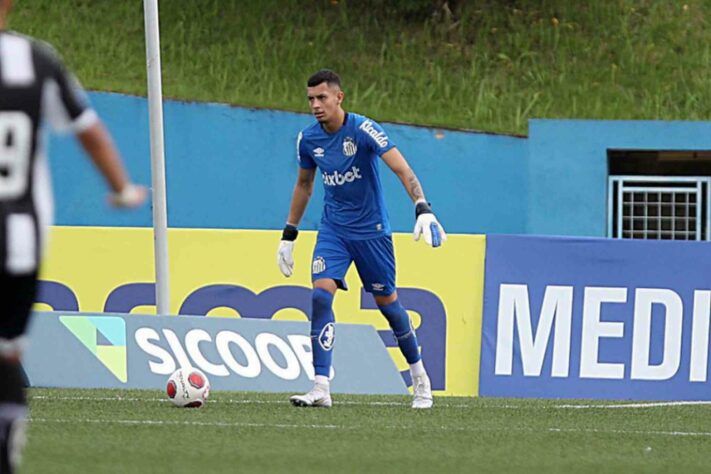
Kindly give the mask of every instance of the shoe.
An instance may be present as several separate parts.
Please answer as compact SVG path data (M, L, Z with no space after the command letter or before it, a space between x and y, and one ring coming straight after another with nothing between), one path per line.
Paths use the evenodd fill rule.
M325 385L315 384L313 388L308 392L302 395L295 395L290 397L290 401L294 406L301 407L323 407L330 408L332 405L332 400L330 394L329 387Z
M433 399L429 377L426 374L418 377L413 377L413 388L414 396L412 404L412 408L417 409L427 409L433 407Z

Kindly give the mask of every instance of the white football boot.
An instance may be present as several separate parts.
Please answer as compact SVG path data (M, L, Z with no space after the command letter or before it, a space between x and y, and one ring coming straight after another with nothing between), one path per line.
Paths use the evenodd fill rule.
M295 395L290 397L290 401L294 406L301 407L321 407L330 408L332 405L332 400L330 394L329 386L316 383L310 391L302 395Z
M412 404L412 408L417 409L427 409L433 407L433 399L429 377L425 374L425 375L413 377L413 390L414 396Z

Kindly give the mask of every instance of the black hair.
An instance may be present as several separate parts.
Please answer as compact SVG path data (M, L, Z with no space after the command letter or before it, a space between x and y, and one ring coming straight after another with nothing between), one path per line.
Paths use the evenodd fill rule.
M307 87L313 87L317 86L325 81L328 85L337 85L340 89L341 85L341 80L339 75L335 72L331 70L327 69L322 69L313 74L307 81Z

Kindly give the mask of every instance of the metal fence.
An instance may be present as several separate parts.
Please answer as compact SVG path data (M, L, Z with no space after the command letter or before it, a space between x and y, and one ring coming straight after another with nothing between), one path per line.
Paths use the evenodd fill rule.
M711 198L711 177L633 176L611 176L609 180L608 197L608 237L642 239L693 240L710 240L711 219L709 205Z

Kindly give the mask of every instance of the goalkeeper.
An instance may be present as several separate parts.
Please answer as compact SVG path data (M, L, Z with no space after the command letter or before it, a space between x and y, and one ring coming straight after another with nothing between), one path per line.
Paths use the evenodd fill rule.
M345 112L342 107L344 97L339 76L331 70L320 70L307 80L307 93L310 109L317 121L302 131L297 140L298 175L291 202L289 214L277 255L279 269L287 278L293 274L293 246L298 234L298 226L312 193L317 166L320 171L325 191L324 208L312 261L312 280L313 284L311 334L315 381L313 389L306 394L291 396L290 401L297 406L331 407L329 381L335 333L332 305L336 289L347 290L345 278L348 269L353 261L365 290L371 293L394 333L400 349L410 366L414 390L413 408L430 408L433 402L430 382L421 358L417 338L408 314L398 300L395 282L395 260L390 227L379 174L379 156L401 180L414 204L416 220L414 235L416 241L423 235L427 244L438 248L446 239L446 235L427 202L419 181L405 159L378 123L364 116Z

